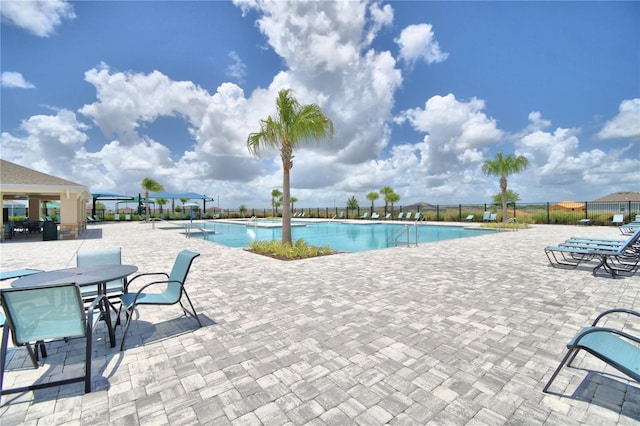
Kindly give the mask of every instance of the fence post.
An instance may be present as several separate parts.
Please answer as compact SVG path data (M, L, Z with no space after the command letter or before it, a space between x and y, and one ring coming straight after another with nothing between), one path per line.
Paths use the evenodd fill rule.
M436 205L436 221L439 221L440 219L439 209L439 205Z
M459 221L462 221L462 206L463 205L459 204Z
M585 219L588 218L589 212L590 214L589 209L590 203L587 201L584 202L585 206ZM598 211L598 209L595 210Z
M550 224L550 206L548 201L546 204L547 223L548 224Z

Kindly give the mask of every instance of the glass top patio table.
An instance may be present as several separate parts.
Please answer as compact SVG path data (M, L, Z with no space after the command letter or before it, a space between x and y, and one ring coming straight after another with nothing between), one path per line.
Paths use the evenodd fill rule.
M90 285L103 284L107 282L125 277L136 272L139 269L133 265L94 265L87 266L48 271L38 273L20 278L11 283L11 286L15 288L22 288L42 285L47 284L74 283L81 287Z

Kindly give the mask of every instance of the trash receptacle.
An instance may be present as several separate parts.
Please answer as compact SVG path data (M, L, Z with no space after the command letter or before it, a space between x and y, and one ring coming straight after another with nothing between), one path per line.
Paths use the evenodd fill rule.
M49 241L56 240L58 239L58 235L57 226L55 222L51 221L45 221L43 224L43 241Z

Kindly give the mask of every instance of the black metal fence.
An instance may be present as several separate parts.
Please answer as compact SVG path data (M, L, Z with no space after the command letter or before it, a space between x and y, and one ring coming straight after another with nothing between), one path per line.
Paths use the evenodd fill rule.
M634 221L640 213L640 201L626 201L622 202L592 202L570 203L563 202L555 203L550 202L530 203L508 203L508 218L516 218L518 222L547 224L574 224L583 219L589 219L594 225L608 225L612 223L615 215L621 215L625 223ZM366 211L368 219L375 211L382 220L389 216L390 221L396 219L401 212L405 214L412 211L412 218L418 211L421 217L428 221L457 222L464 221L479 222L483 221L484 212L497 213L497 221L502 221L502 207L494 204L457 204L455 205L438 205L426 207L416 206L379 206L353 209L334 207L294 208L292 212L292 217L319 218L336 218L355 219L362 218ZM277 217L281 216L281 208L275 211L271 209L248 209L244 211L229 209L219 209L215 213L207 212L204 218L246 218L254 216L260 218ZM470 216L474 216L471 220L467 220Z

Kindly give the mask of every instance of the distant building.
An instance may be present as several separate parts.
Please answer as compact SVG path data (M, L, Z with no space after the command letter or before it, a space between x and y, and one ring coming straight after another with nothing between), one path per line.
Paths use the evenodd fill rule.
M572 201L563 201L553 205L549 207L550 211L576 212L585 211L585 204L583 203Z
M595 212L599 211L629 214L633 212L640 213L640 192L630 192L616 192L589 202L589 212Z

